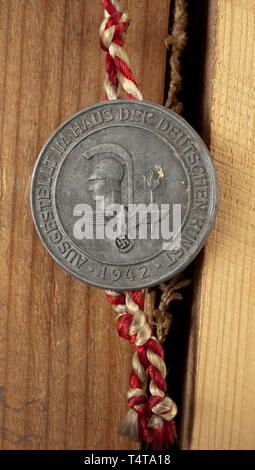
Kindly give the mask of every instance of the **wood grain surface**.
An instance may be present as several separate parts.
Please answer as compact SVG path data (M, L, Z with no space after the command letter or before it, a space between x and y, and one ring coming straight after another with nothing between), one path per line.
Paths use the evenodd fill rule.
M0 301L0 411L1 449L112 449L139 448L137 444L119 436L117 429L127 409L126 394L133 348L118 337L115 322L115 316L102 291L84 284L64 272L50 257L40 241L34 229L29 206L29 194L32 171L38 153L45 141L59 124L76 111L103 99L104 54L99 47L98 29L103 16L100 0L0 0L0 95L1 157L1 271L2 283ZM144 98L159 103L163 103L166 51L163 40L167 37L170 0L125 1L120 3L130 14L132 20L127 37L126 46L136 78L142 89Z
M255 350L254 346L255 326L255 185L255 160L254 156L255 132L255 0L211 0L209 4L208 35L204 81L201 85L204 91L202 122L202 131L210 147L218 173L220 194L219 209L216 223L203 252L197 261L186 379L182 417L182 448L201 449L254 449L255 445Z

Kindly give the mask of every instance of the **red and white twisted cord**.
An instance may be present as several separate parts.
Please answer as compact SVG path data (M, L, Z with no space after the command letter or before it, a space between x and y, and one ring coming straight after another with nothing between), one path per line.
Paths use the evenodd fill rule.
M153 330L144 311L144 300L142 290L131 292L121 293L110 291L106 291L107 300L113 305L114 310L118 313L118 331L120 336L126 339L131 343L136 345L136 351L133 357L132 364L132 369L130 377L130 388L128 392L128 404L130 408L128 413L121 426L121 432L134 440L138 439L152 443L153 448L158 449L167 448L175 443L176 439L175 424L173 420L177 412L176 404L166 395L166 367L164 361L164 355L162 347L154 335ZM148 371L151 381L149 387L151 395L149 399L147 398L146 389L147 380L145 371Z
M130 67L130 62L128 56L123 48L125 37L129 24L129 15L125 12L121 13L119 3L117 0L102 0L105 17L99 29L100 39L101 46L106 53L105 61L106 69L106 73L104 82L104 86L108 100L118 99L119 83L126 93L128 98L142 100L142 95L139 90L133 74Z
M146 370L139 356L144 343L144 337L150 336L151 328L146 332L147 327L143 328L145 323L144 313L139 311L138 305L134 303L132 297L136 293L124 294L111 291L106 291L106 295L109 302L113 305L113 309L118 313L118 332L121 337L136 345L136 350L132 359L132 369L129 382L130 386L127 394L129 410L120 427L120 432L133 440L138 440L147 441L146 433L147 427L147 416L148 412L147 407L148 399L146 391L147 387L147 377Z
M167 448L176 441L175 424L173 420L177 412L176 404L166 395L166 370L163 349L154 335L153 330L144 311L144 300L142 290L132 292L120 293L106 290L106 297L118 314L118 334L137 347L132 360L132 369L129 382L128 401L129 411L121 426L121 432L134 440L140 440L152 443L153 449L160 449ZM118 99L119 84L127 94L127 98L142 100L142 95L138 87L130 67L129 59L123 48L126 33L129 23L129 17L127 13L121 12L118 0L102 0L105 16L100 28L100 38L101 46L106 52L105 62L106 66L106 74L104 82L107 99L111 100ZM148 398L146 391L147 387L147 372L151 379L149 387L151 396Z

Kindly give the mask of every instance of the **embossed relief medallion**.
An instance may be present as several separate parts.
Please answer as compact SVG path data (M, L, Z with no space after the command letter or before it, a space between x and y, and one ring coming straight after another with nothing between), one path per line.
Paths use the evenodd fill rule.
M59 264L71 274L83 281L103 288L132 290L157 284L173 276L190 263L201 249L213 225L217 208L217 182L214 167L209 152L198 135L181 117L161 106L143 101L117 100L100 103L85 109L71 117L56 130L42 149L35 166L31 189L31 204L34 221L38 232L48 251ZM162 226L166 221L173 241L179 234L179 245L169 245ZM179 208L180 228L174 232L174 217L176 208Z

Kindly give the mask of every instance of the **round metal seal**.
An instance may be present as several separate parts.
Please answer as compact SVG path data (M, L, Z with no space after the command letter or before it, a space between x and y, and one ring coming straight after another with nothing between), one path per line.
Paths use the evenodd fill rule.
M117 100L100 103L82 110L65 121L51 136L40 153L34 169L31 188L31 205L34 222L40 237L52 257L67 271L80 280L98 287L115 290L133 290L155 285L174 276L188 265L202 248L210 232L216 216L218 196L216 172L208 150L199 136L183 118L163 107L146 101Z

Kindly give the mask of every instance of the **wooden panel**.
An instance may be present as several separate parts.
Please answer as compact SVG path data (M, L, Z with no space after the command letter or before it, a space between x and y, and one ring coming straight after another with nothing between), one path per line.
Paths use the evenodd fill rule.
M219 210L215 226L197 265L195 285L195 296L192 311L191 331L188 356L188 367L183 408L182 442L184 448L201 449L255 449L255 401L255 351L254 347L255 325L254 317L255 305L255 266L254 262L255 244L255 185L254 135L255 131L255 48L254 44L255 28L255 0L210 0L206 71L204 86L204 102L202 124L204 136L208 137L210 147L218 172L220 196Z
M2 449L107 449L138 448L137 444L119 436L118 426L127 409L126 394L133 348L118 337L115 322L115 315L105 299L103 291L88 286L72 278L54 263L40 242L33 226L29 204L29 193L32 170L37 154L47 138L62 121L78 110L103 99L104 55L99 46L98 29L103 16L102 2L91 0L1 0L0 5L0 60L1 172L2 176L1 197L1 263L2 277L0 325L0 421ZM164 40L167 35L170 0L121 1L121 5L129 11L132 21L127 38L126 45L138 81L141 85L146 99L162 103L163 98L166 54Z

